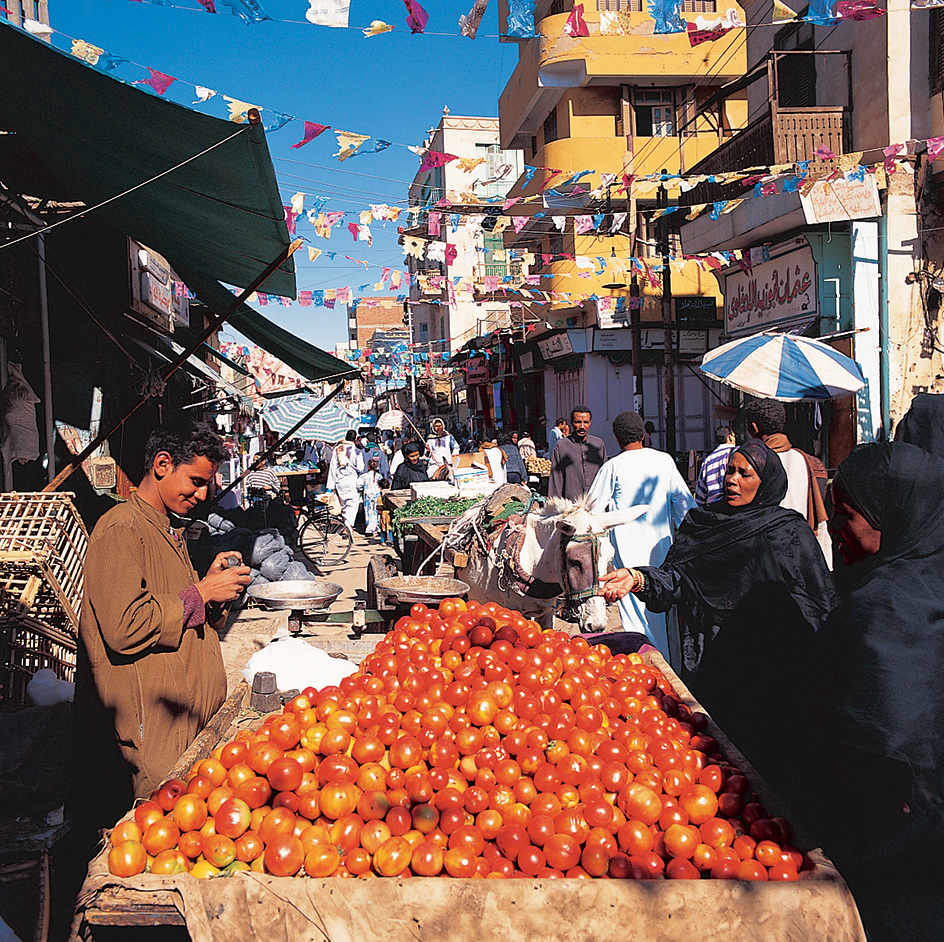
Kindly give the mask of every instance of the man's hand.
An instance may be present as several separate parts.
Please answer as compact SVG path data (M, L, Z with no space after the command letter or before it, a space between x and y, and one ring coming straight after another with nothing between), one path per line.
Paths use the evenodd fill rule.
M251 580L249 567L244 565L227 568L228 559L233 556L241 559L241 554L236 551L227 551L217 555L204 578L196 586L205 603L230 601L236 599Z
M608 603L624 598L630 592L634 582L632 571L628 569L622 568L602 575L599 579L602 589L600 593Z

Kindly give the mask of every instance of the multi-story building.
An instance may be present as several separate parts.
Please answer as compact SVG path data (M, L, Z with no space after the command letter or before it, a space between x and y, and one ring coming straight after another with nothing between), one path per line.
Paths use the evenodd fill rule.
M676 201L679 182L670 180L660 195L658 183L624 185L624 177L684 173L746 121L746 102L727 100L717 121L698 107L745 72L744 30L734 29L710 42L693 45L686 33L654 35L654 23L641 0L602 0L582 8L588 36L571 35L565 28L574 6L571 0L537 0L534 37L519 41L519 61L499 100L502 146L524 149L526 164L537 169L508 194L523 200L510 211L530 216L518 234L505 230L508 247L542 256L540 285L545 303L539 310L544 330L536 335L532 371L544 371L544 405L548 425L579 403L594 404L594 431L616 448L609 423L620 412L635 405L656 425L656 444L679 451L711 448L715 394L689 366L721 334L716 280L694 261L671 264L671 304L662 305L661 242L664 235L673 256L678 252L677 232L663 232L649 221L660 200ZM710 0L682 0L683 17L725 15L730 25L744 16L738 5ZM669 330L676 420L665 423L665 324ZM574 217L591 217L592 228L577 234ZM507 16L507 0L501 0L500 20ZM631 311L639 311L640 325L634 328ZM639 364L631 362L634 338ZM629 258L644 260L635 269Z
M525 169L521 151L500 146L498 118L451 115L445 107L439 125L431 130L425 144L431 155L446 154L452 158L445 164L418 171L409 190L410 207L416 210L414 224L404 231L402 242L414 236L423 240L426 247L421 257L406 255L412 282L408 305L414 348L448 361L451 355L474 339L522 323L521 308L510 305L513 298L505 289L522 285L528 273L528 258L506 251L500 225L495 226L495 213L500 213L505 196ZM494 425L492 388L464 386L465 374L459 374L451 396L458 422L470 422L479 431Z
M469 339L511 322L509 302L498 297L485 301L470 289L490 276L520 284L527 273L520 260L506 257L502 236L482 224L484 207L499 205L524 169L522 155L517 150L501 148L497 118L451 115L446 107L438 126L431 129L424 145L433 154L447 154L454 158L442 166L432 166L417 173L409 189L409 206L416 210L414 224L403 233L447 246L441 261L427 246L423 257L406 256L413 279L409 299L414 344L447 356Z
M354 299L348 306L348 317L350 349L364 349L377 330L402 330L405 324L404 303L402 298L392 297Z
M869 385L856 396L830 401L817 416L811 405L792 408L795 433L820 429L812 441L800 438L799 447L813 448L834 468L857 441L888 437L918 391L944 391L939 312L943 289L940 186L944 161L928 161L926 140L944 134L941 91L944 84L944 16L941 9L910 9L907 0L890 0L883 14L863 21L841 20L822 26L797 21L747 33L749 69L743 81L726 90L748 95L748 125L692 169L694 174L714 174L759 166L775 170L757 181L769 194L743 201L731 212L713 219L706 212L682 226L682 240L687 253L750 248L761 262L748 273L735 266L717 273L724 293L726 333L734 338L767 329L803 331L825 338L860 363ZM687 203L719 202L747 195L741 182L720 186L705 181L684 196ZM747 22L770 22L770 0L746 0ZM785 276L808 283L799 296L770 290ZM809 188L796 183L805 171Z

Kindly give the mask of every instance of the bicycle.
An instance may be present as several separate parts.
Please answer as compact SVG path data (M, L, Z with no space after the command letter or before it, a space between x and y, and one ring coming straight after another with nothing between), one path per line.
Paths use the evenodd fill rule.
M299 510L298 539L298 548L307 559L318 568L333 567L340 565L345 561L352 545L352 534L343 521L329 512L327 505L311 497Z

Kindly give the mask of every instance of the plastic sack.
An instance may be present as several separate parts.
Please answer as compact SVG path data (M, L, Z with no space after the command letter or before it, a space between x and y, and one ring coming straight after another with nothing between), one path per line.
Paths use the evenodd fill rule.
M58 703L67 702L72 702L74 698L74 684L58 678L53 670L47 668L37 671L29 682L26 689L27 695L32 704L38 706L51 706Z

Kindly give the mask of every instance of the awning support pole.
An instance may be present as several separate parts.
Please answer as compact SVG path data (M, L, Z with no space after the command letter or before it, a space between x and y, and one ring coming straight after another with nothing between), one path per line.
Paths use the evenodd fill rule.
M44 410L47 465L47 480L51 483L55 478L55 437L50 341L45 242L44 236L41 232L37 237L39 267L38 274L44 390Z
M302 240L296 240L285 247L276 259L268 265L262 273L234 299L231 305L214 319L184 352L168 365L161 376L165 382L194 354L199 350L203 343L223 325L238 309L243 302L276 271L279 267L297 248ZM115 432L150 398L146 395L140 397L121 417L97 437L67 464L43 490L54 491L105 441Z
M343 380L310 411L287 432L283 435L265 452L257 456L245 471L225 488L213 497L210 503L214 505L237 486L250 472L254 467L261 466L286 441L292 436L311 418L319 411L343 389L344 385Z

